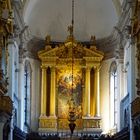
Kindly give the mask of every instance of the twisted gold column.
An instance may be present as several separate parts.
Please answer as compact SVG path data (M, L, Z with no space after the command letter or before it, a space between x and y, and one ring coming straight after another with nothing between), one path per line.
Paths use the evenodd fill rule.
M86 73L85 86L85 105L86 109L85 107L86 115L88 118L90 115L90 68L88 68L90 67L86 68Z
M47 99L46 95L47 91L47 86L46 88L47 83L45 82L47 82L47 78L46 67L41 67L42 69L42 77L41 90L41 116L46 116L46 97Z
M55 67L52 67L51 70L51 84L50 97L50 116L55 117L56 117L55 108L56 102L55 104L56 100L56 85L55 80L56 78L55 77L56 73L55 75L56 70L55 72Z

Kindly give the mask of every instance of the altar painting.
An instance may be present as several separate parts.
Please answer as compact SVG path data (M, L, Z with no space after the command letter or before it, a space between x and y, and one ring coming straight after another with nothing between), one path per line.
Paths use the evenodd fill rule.
M72 72L71 68L66 68L64 69L58 69L57 73L57 77L58 93L58 97L57 95L58 103L58 117L61 118L68 118L68 114L70 101L71 97L73 97L75 104L76 109L75 109L77 117L78 118L80 119L82 116L82 110L81 106L82 100L82 73L81 69L74 68L73 73L73 91L72 88Z

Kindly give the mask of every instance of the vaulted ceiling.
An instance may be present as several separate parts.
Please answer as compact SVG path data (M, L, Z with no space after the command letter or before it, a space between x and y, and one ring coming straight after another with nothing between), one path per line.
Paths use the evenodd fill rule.
M24 11L24 19L26 24L29 25L32 34L40 38L45 38L46 35L51 35L52 40L55 41L64 41L68 35L67 31L67 27L71 24L71 5L72 1L70 0L30 0L26 3ZM106 37L110 35L113 28L116 24L118 20L118 5L113 2L113 0L75 0L74 25L74 35L76 39L76 40L83 41L89 41L91 35L95 35L97 39L98 38L102 38Z

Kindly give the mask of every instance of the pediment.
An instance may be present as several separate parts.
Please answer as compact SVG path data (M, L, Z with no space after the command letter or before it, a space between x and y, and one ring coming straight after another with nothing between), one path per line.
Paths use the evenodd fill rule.
M54 48L53 48L49 45L48 44L45 48L45 50L38 52L38 55L41 60L48 59L48 58L65 59L69 59L73 57L75 59L84 59L89 60L98 59L100 62L103 58L103 52L96 50L96 47L92 46L90 48L86 48L88 47L82 45L81 43L77 43L76 41L73 42L71 41L67 42L63 43L65 44L60 44Z

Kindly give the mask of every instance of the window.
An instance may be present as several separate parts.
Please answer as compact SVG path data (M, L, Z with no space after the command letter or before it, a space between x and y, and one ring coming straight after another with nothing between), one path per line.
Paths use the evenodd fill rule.
M117 67L116 62L114 62L111 64L110 71L110 117L111 123L110 121L111 125L111 129L112 128L116 127L117 121L117 95L118 97L117 92Z
M28 132L30 129L30 103L31 93L30 95L31 89L31 67L29 62L27 61L25 62L24 77L24 85L25 91L24 89L25 93L25 97L24 95L25 99L24 97L25 102L24 100L25 105L24 109L25 115L25 119L24 123L25 127L24 127L26 132Z
M15 107L14 111L13 120L13 125L16 126L17 126L17 109Z

